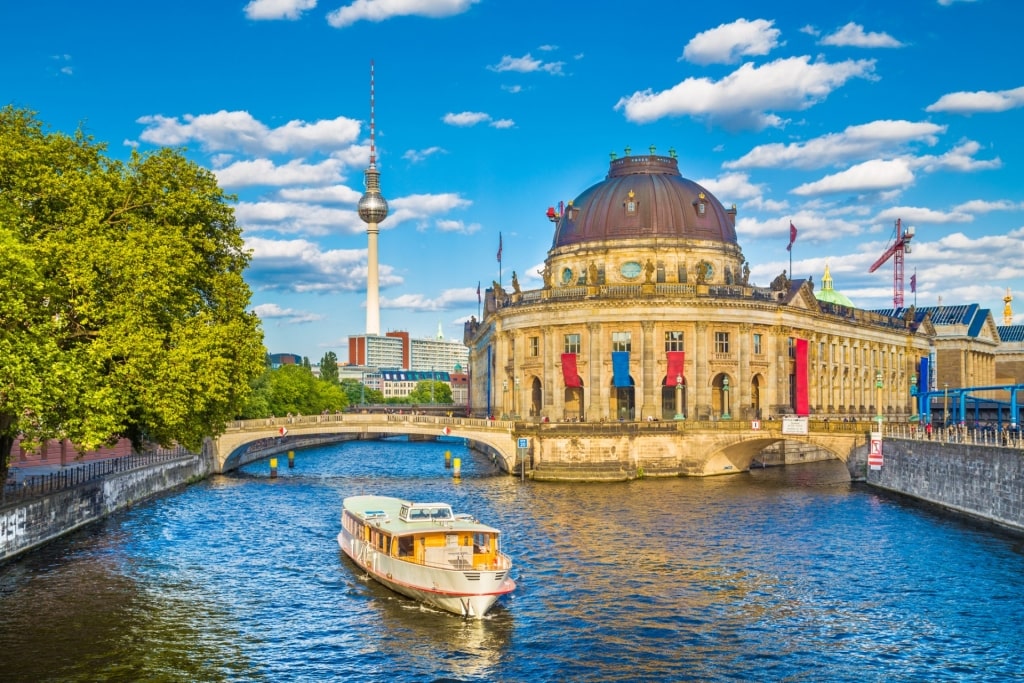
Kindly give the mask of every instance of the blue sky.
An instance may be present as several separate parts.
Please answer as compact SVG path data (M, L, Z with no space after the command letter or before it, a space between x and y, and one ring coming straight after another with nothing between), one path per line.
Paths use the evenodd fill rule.
M463 321L478 312L477 284L498 279L497 245L503 235L502 282L515 270L524 288L534 288L554 231L544 212L606 177L610 153L676 150L682 175L700 182L725 204L738 206L737 232L755 284L766 285L789 264L789 223L799 229L792 256L793 276L820 279L827 262L837 288L864 309L892 306L893 261L868 274L868 269L890 245L896 218L917 231L905 263L905 303L922 305L980 303L1002 324L1003 296L1013 290L1017 322L1024 321L1024 73L1015 31L1024 17L1024 7L1014 0L865 0L855 3L726 1L716 3L499 0L271 0L83 3L36 0L0 5L0 103L33 109L52 129L70 132L80 125L118 157L164 145L185 148L187 156L215 171L223 188L237 196L236 216L254 256L248 278L270 351L300 353L317 362L327 350L347 358L347 336L365 332L366 235L355 210L369 156L369 69L375 60L377 153L382 190L392 209L380 232L381 329L461 339Z

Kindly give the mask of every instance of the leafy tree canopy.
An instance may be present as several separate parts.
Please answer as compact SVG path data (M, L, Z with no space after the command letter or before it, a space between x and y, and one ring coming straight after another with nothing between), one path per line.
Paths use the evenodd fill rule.
M0 292L0 436L0 467L5 472L13 440L22 433L30 444L49 438L66 438L84 450L127 436L137 445L143 441L199 447L204 436L217 434L245 401L251 380L263 369L265 353L259 319L247 310L251 293L242 275L250 260L230 204L234 198L223 193L211 172L185 159L180 152L164 148L120 162L106 157L105 147L79 131L72 135L46 131L33 112L7 106L0 109Z
M243 419L254 419L274 416L279 417L289 414L296 415L310 415L343 410L349 403L346 393L340 385L316 379L307 369L300 365L284 365L278 368L266 370L253 384L253 392L240 415Z
M423 403L448 404L452 404L452 394L450 386L446 382L436 381L425 380L417 382L416 386L407 398L407 402L416 404Z
M364 386L358 381L354 379L342 379L340 384L348 399L349 405L368 404L384 404L384 399L383 392L379 390Z
M320 378L321 380L337 384L339 380L339 372L337 355L332 350L325 353L320 362Z

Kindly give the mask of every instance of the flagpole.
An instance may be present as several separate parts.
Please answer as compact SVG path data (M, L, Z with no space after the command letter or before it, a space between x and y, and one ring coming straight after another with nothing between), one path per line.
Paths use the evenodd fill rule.
M792 248L797 235L797 230L791 219L790 221L790 232L789 236L790 238L787 250L789 253L789 272L788 278L790 281L794 280L794 276L792 264Z
M499 277L498 282L499 288L503 287L502 276L502 252L503 248L502 237L501 233L499 231L499 245L497 253L497 259L499 266Z

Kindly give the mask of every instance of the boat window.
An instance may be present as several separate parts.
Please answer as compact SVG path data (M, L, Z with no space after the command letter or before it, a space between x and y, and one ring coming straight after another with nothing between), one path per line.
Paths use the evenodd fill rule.
M410 536L400 536L398 540L398 557L405 557L412 556L414 551L414 539Z

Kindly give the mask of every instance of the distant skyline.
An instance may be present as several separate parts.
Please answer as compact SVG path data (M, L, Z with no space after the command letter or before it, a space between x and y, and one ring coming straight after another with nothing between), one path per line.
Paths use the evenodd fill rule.
M114 0L95 4L39 0L0 6L0 103L31 109L52 129L72 133L79 125L118 158L170 145L215 172L224 190L237 195L236 215L254 259L247 275L269 352L305 355L315 364L328 350L347 360L347 337L366 332L366 227L355 212L369 158L369 69L375 63L377 168L390 213L379 226L381 331L404 330L415 338L461 339L463 322L479 312L477 291L499 279L498 246L502 239L501 280L508 286L514 270L524 289L540 287L539 271L554 234L545 210L572 199L606 176L610 154L677 153L681 173L738 209L737 234L755 284L766 285L784 269L819 284L827 263L836 289L867 310L893 306L893 261L867 272L890 244L896 219L917 231L905 263L905 305L980 304L1002 325L1003 295L1012 289L1016 322L1024 321L1024 77L1012 27L1019 24L1020 6L1000 0L916 0L856 3L726 1L704 6L649 1L572 3L482 0L263 0L209 3L182 0L171 7ZM799 234L788 253L791 222Z

